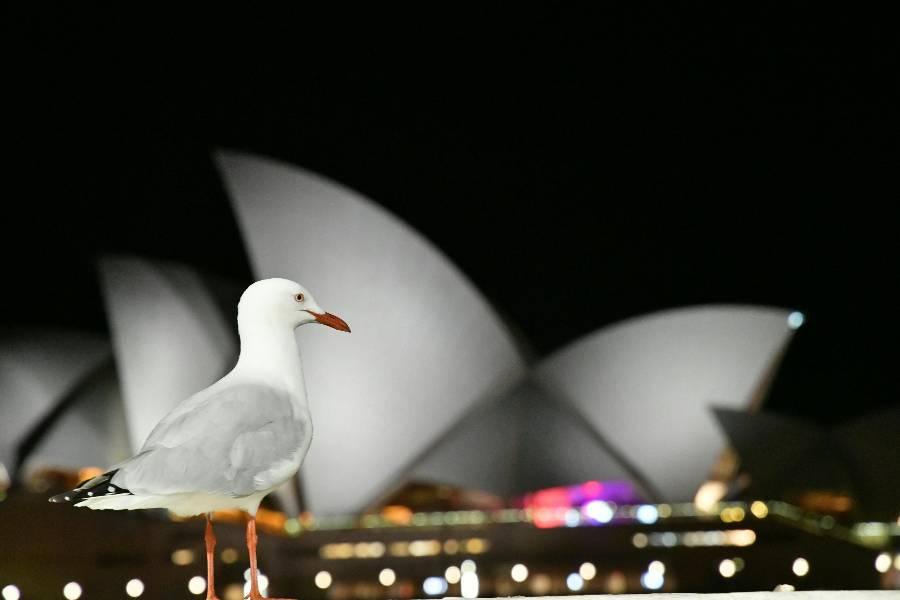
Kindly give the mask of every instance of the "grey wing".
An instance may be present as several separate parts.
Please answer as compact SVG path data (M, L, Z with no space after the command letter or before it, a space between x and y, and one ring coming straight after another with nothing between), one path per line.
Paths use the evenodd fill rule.
M308 422L296 414L288 393L263 385L243 384L222 387L201 397L192 398L164 419L153 431L139 454L121 466L113 479L113 483L136 494L168 494L198 492L236 496L244 496L273 487L291 475L302 458L301 454L308 446L310 432Z

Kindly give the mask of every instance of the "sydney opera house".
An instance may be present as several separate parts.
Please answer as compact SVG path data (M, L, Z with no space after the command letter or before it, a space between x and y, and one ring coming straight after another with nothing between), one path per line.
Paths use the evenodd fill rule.
M792 307L743 305L684 306L633 318L600 329L547 356L539 355L434 244L372 200L302 168L257 156L223 150L215 156L256 278L283 276L302 282L354 327L350 338L303 327L298 333L315 424L315 442L298 476L264 503L260 556L270 595L342 599L775 589L894 588L900 584L900 411L892 407L831 430L766 411L767 392L805 317ZM236 303L244 283L219 279L192 266L135 256L109 255L96 264L111 336L33 327L5 332L0 342L0 583L4 598L204 597L205 589L201 521L182 522L165 514L103 513L49 506L45 497L131 455L173 405L227 373L237 357ZM219 596L236 600L244 596L246 558L238 514L219 513Z

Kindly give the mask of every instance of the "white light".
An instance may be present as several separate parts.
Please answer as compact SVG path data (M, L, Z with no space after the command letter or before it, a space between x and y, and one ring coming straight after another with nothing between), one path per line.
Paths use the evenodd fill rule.
M600 500L595 500L586 504L584 508L585 514L591 519L600 523L608 523L614 517L614 510L608 503Z
M322 570L318 572L315 576L314 581L316 586L321 589L326 589L330 586L332 582L332 578L331 574L327 571Z
M654 560L648 565L647 572L650 573L654 573L660 575L664 575L666 570L665 564L658 560Z
M564 515L564 521L567 527L576 527L580 524L581 516L579 510L573 508L567 510Z
M664 576L657 573L646 572L641 575L641 585L647 589L658 590L664 585Z
M479 580L477 574L473 571L466 571L464 569L461 578L461 594L463 598L471 599L478 597L479 589Z
M583 580L588 581L592 580L596 575L597 571L595 565L589 562L584 562L579 568L579 574Z
M900 554L897 554L894 559L893 566L894 564L894 569L900 571Z
M455 566L451 566L446 569L444 574L445 578L450 584L455 584L460 582L461 576L461 571L459 567Z
M76 582L69 582L64 586L63 591L63 596L68 600L77 600L81 597L82 593L82 589L80 585Z
M447 590L447 581L442 577L436 577L432 576L425 579L422 586L425 594L434 596L444 594Z
M702 512L709 513L713 512L719 502L727 494L728 486L723 482L714 480L710 480L703 483L695 494L694 503L697 509Z
M581 590L584 585L584 581L581 576L577 573L570 573L566 579L566 584L569 590L577 592Z
M807 575L809 571L809 564L807 560L801 557L796 559L793 563L792 568L794 574L800 577Z
M201 594L205 591L206 587L206 581L204 577L200 576L194 576L189 580L188 584L188 588L191 593L197 595Z
M261 594L265 595L266 594L269 583L268 577L259 572L257 581L259 590Z
M378 577L379 581L382 585L387 587L393 585L396 580L396 574L392 569L388 568L383 568L380 573Z
M11 584L6 586L2 590L2 596L4 600L19 600L21 595L19 590L17 586Z
M878 572L883 573L887 573L891 566L891 559L889 553L882 553L877 556L875 563L875 568Z
M632 541L633 545L637 548L643 548L647 546L648 542L648 538L646 534L641 533L637 533L633 535Z
M132 579L127 582L125 589L126 593L129 597L136 598L142 595L144 591L144 586L143 582L139 579Z
M245 582L250 581L251 574L251 570L252 569L248 568L244 571L244 578Z
M523 564L519 563L514 565L511 570L511 577L514 581L519 583L524 582L527 578L529 573L527 567Z
M795 587L790 584L778 584L774 589L775 592L791 592L795 591Z
M475 573L477 569L474 561L468 559L461 562L461 573Z
M798 311L795 311L790 313L787 319L788 324L791 329L797 329L802 326L805 320L805 317L803 313Z
M719 567L719 571L722 576L726 578L729 578L735 575L737 568L736 563L731 559L725 559L720 562Z
M637 510L635 514L638 521L644 524L652 524L656 522L658 518L658 512L655 506L649 505L641 505Z

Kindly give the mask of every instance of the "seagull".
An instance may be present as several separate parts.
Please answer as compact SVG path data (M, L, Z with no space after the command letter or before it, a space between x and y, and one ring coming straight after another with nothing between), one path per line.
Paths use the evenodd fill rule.
M79 484L74 490L49 498L52 503L68 503L97 510L167 509L178 516L206 515L207 600L216 600L213 571L215 540L210 514L215 510L238 509L248 513L246 533L251 575L250 600L260 600L256 558L257 538L255 516L263 498L297 473L309 449L313 431L301 364L294 334L295 328L308 323L319 323L347 333L351 330L344 320L321 309L306 288L290 280L275 278L255 282L244 291L238 305L238 323L241 351L236 366L218 382L182 401L157 424L137 454L103 473Z

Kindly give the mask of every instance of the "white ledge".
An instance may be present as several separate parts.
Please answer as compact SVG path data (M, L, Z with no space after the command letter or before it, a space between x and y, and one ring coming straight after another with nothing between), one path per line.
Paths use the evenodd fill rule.
M660 593L628 595L553 596L537 597L543 600L622 600L629 597L635 600L689 600L694 599L701 600L896 600L900 599L900 591L878 590L855 590L851 591L805 591L712 593L708 594L694 593ZM479 598L479 600L509 600L503 599ZM443 600L464 600L460 598L446 598Z

